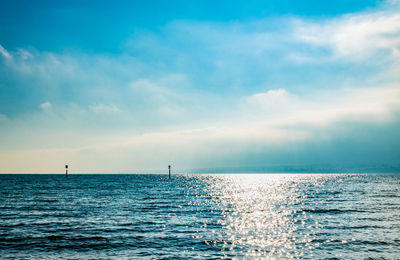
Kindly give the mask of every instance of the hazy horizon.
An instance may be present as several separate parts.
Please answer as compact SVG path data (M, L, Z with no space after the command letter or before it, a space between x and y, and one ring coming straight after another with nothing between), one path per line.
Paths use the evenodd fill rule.
M172 168L172 175L199 174L269 174L289 174L287 175L296 174L400 174L400 165L390 165L360 166L356 166L343 168L336 165L276 165L274 166L265 166L243 167L224 167L188 169ZM168 175L168 169L154 169L138 171L132 170L111 171L107 172L103 171L96 171L80 172L75 171L70 167L67 175L104 174L119 174L123 175L136 174L143 174ZM0 174L50 174L48 175L58 174L65 175L65 169L61 168L59 171L53 172L4 172Z

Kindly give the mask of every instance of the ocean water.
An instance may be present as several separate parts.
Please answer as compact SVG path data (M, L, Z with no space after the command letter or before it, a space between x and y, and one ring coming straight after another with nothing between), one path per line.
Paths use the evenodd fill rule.
M156 259L261 259L366 259L370 258L391 259L400 259L400 175L294 174L213 174L207 175L176 175L170 180L164 175L47 175L0 175L0 259L135 259L139 258Z

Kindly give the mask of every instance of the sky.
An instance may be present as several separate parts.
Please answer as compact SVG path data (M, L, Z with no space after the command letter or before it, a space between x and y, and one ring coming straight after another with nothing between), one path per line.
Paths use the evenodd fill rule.
M335 1L224 1L88 1L0 0L0 173L63 173L65 163L74 173L135 173L159 171L171 164L175 171L223 170L256 171L295 169L354 171L400 171L400 1L341 0Z

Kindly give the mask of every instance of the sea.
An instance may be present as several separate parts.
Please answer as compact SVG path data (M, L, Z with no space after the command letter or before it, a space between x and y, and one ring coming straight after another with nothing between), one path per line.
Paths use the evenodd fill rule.
M380 174L203 174L173 175L170 180L167 175L147 175L133 174L61 175L26 174L22 175L0 175L0 259L7 259L400 259L400 175Z

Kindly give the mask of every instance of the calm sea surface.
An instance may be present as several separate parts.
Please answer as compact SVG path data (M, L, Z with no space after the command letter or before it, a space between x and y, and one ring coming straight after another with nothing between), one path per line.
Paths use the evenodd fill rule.
M179 175L168 181L167 176L155 175L70 175L66 178L62 175L0 175L0 257L4 259L122 259L138 258L161 259L195 258L206 259L232 258L245 259L259 258L344 259L363 259L367 258L400 259L400 175L381 175L307 174L291 175L263 174L230 174L224 175Z

